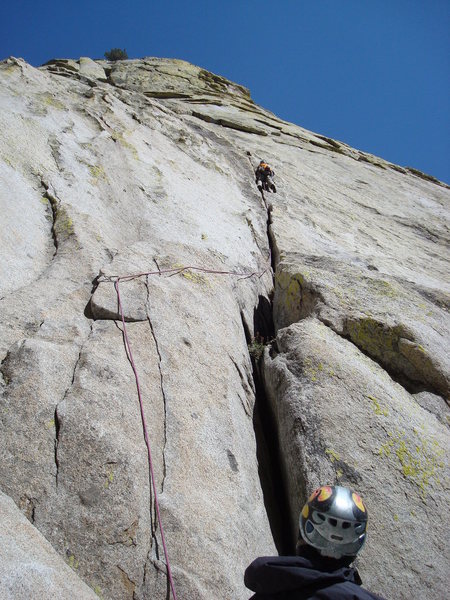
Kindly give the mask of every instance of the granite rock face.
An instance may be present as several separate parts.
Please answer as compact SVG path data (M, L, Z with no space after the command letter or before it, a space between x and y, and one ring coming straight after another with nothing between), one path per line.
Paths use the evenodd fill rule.
M411 569L409 561L424 565L430 576L426 598L438 598L445 587L447 552L443 521L442 527L433 527L445 510L445 494L447 471L448 425L443 424L388 375L386 371L353 344L312 316L279 331L271 350L266 350L264 362L264 378L280 440L293 532L305 497L309 490L327 482L341 482L363 493L368 505L369 519L368 541L358 565L365 585L381 592L387 597L415 597L424 580L424 569Z
M0 486L80 577L102 598L167 598L167 576L133 372L124 345L124 331L115 284L118 280L124 321L139 375L166 540L179 599L247 599L242 571L258 555L293 551L299 508L316 484L340 482L358 489L372 514L370 537L359 564L366 586L388 597L445 597L447 537L435 524L443 521L448 483L448 236L449 191L446 185L412 169L400 167L284 121L253 103L246 88L183 61L151 58L117 62L57 59L37 69L16 58L0 62L0 201L1 207L0 322ZM278 193L262 197L253 183L253 168L263 158L276 170ZM425 552L427 568L418 570Z
M76 597L82 600L94 600L99 597L75 573L77 565L69 559L69 563L73 568L69 567L37 529L30 524L11 499L4 494L0 492L0 536L1 544L0 579L0 592L3 600L12 600L18 598L45 598L57 600L71 600Z

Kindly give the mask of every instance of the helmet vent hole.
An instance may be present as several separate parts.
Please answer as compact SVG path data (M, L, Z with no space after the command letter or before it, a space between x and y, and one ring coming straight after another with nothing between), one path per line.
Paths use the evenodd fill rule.
M347 529L352 525L348 522L344 521L342 524L342 528L345 529Z
M333 527L336 527L337 525L337 520L334 518L329 518L328 521Z
M325 521L325 516L323 514L319 513L317 513L317 517L322 521Z

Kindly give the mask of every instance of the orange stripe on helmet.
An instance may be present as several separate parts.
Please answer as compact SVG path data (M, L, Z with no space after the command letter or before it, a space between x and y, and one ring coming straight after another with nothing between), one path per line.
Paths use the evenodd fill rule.
M356 505L362 512L366 512L366 509L361 498L358 494L353 492L352 494L352 498Z
M321 487L316 489L311 495L308 500L308 502L312 502L313 500L317 498L319 502L325 501L326 500L332 496L332 488L329 486L323 486Z
M318 497L318 502L322 502L326 500L331 497L333 492L331 487L329 486L324 486L320 488L320 493Z

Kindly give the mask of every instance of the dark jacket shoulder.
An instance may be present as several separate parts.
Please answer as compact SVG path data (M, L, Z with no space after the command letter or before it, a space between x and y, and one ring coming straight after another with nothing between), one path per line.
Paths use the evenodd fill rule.
M316 558L301 556L292 557L262 557L255 560L246 570L244 580L247 587L256 593L250 600L383 600L382 598L362 588L358 571L350 565L350 559L338 561L332 559Z

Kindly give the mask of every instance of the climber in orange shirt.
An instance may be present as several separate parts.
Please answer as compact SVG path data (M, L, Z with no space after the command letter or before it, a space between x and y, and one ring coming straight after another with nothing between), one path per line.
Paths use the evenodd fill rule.
M276 189L273 180L275 173L265 161L261 161L255 171L256 185L260 190L276 192Z

